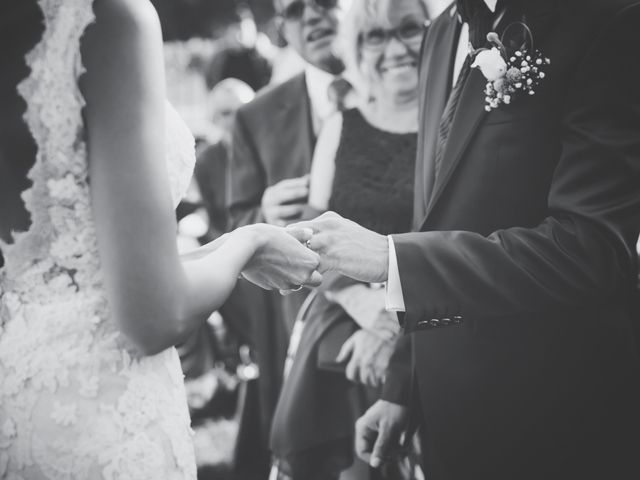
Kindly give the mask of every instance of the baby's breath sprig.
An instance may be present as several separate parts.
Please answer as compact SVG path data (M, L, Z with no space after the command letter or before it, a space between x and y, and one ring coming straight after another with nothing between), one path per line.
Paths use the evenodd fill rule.
M508 55L505 47L495 32L491 32L486 37L492 48L479 49L471 54L475 57L472 67L479 68L487 79L487 84L484 92L486 103L485 110L490 111L497 108L502 104L509 105L515 97L521 94L534 95L542 81L546 77L545 68L551 64L550 59L546 57L538 50L529 51L525 46Z

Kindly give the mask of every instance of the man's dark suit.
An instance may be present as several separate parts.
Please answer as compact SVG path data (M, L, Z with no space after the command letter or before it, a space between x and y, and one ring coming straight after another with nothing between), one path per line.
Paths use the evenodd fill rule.
M262 92L251 102L238 110L234 128L229 175L227 204L232 228L265 221L261 210L261 200L265 189L285 179L299 177L309 173L315 139L313 131L310 106L304 74L299 74L286 82ZM259 382L261 433L263 444L267 449L269 431L273 414L283 380L282 376L289 338L295 317L306 295L304 290L284 297L277 292L267 292L248 285L256 291L252 293L252 301L261 301L251 309L258 313L252 323L254 345L260 370Z
M640 424L638 420L640 370L631 307L637 268L634 247L640 225L640 56L637 52L640 3L624 0L527 0L506 2L506 14L497 29L523 17L533 32L535 45L552 62L534 96L523 95L489 113L485 111L485 77L474 68L463 89L436 181L430 183L438 128L451 83L453 53L457 43L457 18L448 11L432 24L423 47L419 154L416 174L415 233L393 235L406 310L402 323L412 339L417 401L422 413L428 479L530 479L639 478ZM385 396L398 402L410 392L400 375L390 379Z

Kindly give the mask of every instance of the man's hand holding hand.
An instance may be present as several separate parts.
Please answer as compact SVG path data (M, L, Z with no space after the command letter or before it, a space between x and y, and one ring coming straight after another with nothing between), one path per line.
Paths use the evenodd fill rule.
M311 221L306 221L291 225L291 228L311 228L314 233L312 237L307 243L308 247L319 254L321 258L320 272L333 271L357 280L374 283L379 283L387 281L389 254L388 239L384 236L366 229L354 222L346 219L333 212L328 212Z

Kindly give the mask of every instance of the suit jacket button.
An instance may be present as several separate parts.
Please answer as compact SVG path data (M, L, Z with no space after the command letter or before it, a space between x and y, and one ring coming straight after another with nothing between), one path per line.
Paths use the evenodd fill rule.
M457 325L461 324L463 320L463 317L461 316L454 316L453 319L453 323Z
M440 319L438 319L434 318L429 321L429 324L433 327L439 327L440 325Z
M417 327L422 329L429 328L431 327L430 322L429 320L422 320L417 322Z
M442 326L449 326L451 323L451 319L449 318L442 318L441 320Z

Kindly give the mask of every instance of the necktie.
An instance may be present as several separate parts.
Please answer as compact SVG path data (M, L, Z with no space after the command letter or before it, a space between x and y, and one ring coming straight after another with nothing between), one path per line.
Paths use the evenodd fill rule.
M434 180L438 176L453 121L462 91L470 72L471 59L467 57L463 65L456 82L450 94L439 125L434 162ZM471 45L475 48L483 47L486 42L486 35L490 32L493 25L494 15L483 0L457 0L458 10L463 22L468 23L469 27L469 38ZM495 5L498 10L499 5Z
M334 106L336 111L344 111L346 107L345 101L352 88L352 86L349 81L344 78L338 75L330 84L328 88L328 95L329 99Z
M442 116L439 125L434 163L434 179L437 178L453 121L462 91L468 77L471 69L470 65L471 61L468 56L464 62L455 85L451 91Z

